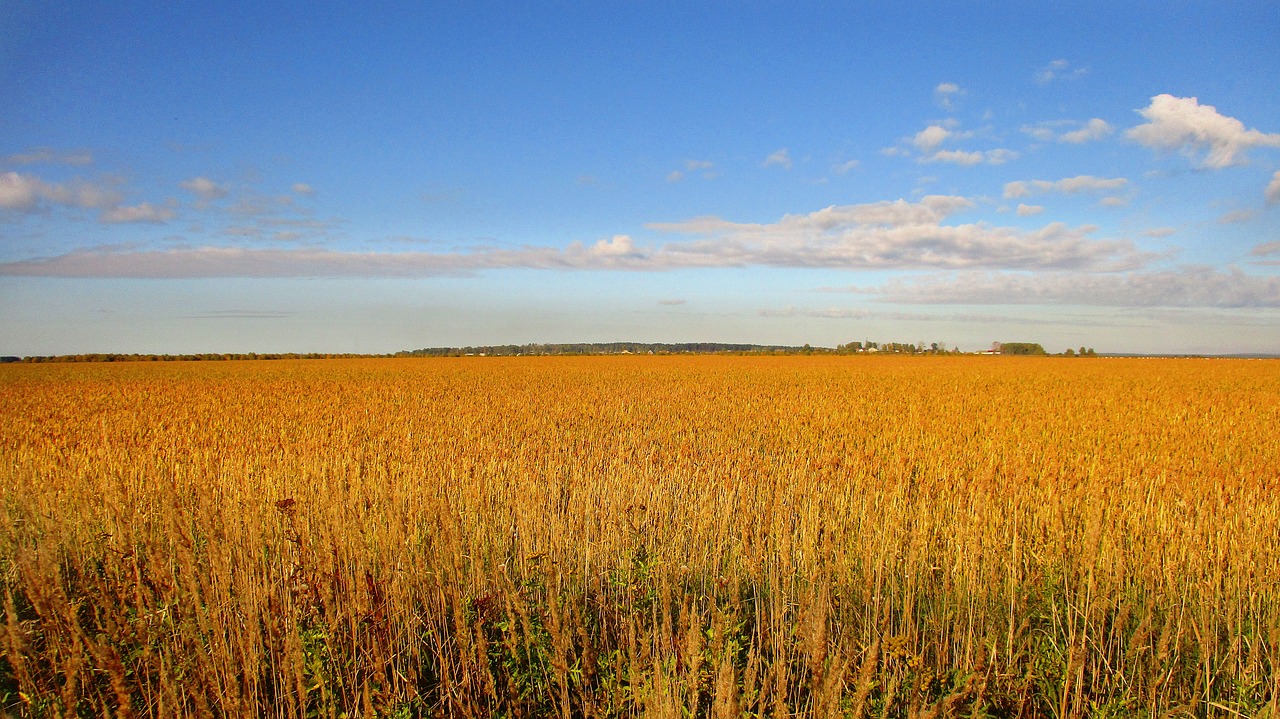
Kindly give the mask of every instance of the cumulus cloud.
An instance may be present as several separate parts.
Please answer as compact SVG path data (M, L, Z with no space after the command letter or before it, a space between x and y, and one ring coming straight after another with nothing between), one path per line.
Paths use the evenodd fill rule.
M93 163L93 157L91 152L84 150L65 152L59 152L49 147L30 148L27 152L10 155L3 159L3 163L12 165L45 164L86 165Z
M1098 274L1071 273L979 272L950 273L919 278L893 280L875 290L885 302L912 304L1058 305L1062 304L1121 307L1207 307L1211 308L1280 307L1280 276L1248 274L1236 268L1223 269L1201 266L1191 266L1172 270Z
M311 197L316 194L314 189L310 184L298 182L300 183L294 183L291 188L294 193L300 196L307 197Z
M770 154L762 163L762 167L779 166L785 169L792 169L793 163L787 148L782 148Z
M1122 270L1138 267L1150 259L1127 241L1091 239L1094 228L1052 223L1034 230L974 224L945 224L947 218L976 206L969 198L950 196L928 196L915 203L902 200L832 207L805 214L787 215L772 224L738 223L711 216L648 226L652 230L691 238L652 247L641 244L624 234L587 245L575 242L563 247L484 248L469 252L357 252L315 248L264 248L218 247L154 249L116 248L82 250L60 256L0 264L0 275L125 277L324 276L411 277L467 273L498 268L623 270L652 271L688 268L763 266L801 268L871 269L965 268Z
M1196 97L1180 98L1165 93L1152 98L1149 106L1138 111L1148 122L1128 130L1125 136L1143 145L1156 150L1179 151L1192 159L1204 152L1198 166L1210 169L1219 169L1245 163L1248 150L1261 147L1280 147L1280 133L1264 133L1254 129L1248 129L1237 119L1219 114L1214 106L1200 105Z
M1101 192L1117 190L1127 186L1128 180L1124 178L1102 178L1084 175L1054 181L1034 180L1009 182L1004 185L1003 194L1004 199L1015 199L1041 193L1056 192L1068 194L1078 194L1086 192Z
M1270 205L1280 203L1280 171L1277 171L1274 175L1265 189L1264 196L1267 204Z
M1045 208L1042 206L1036 206L1019 203L1016 209L1016 214L1019 216L1031 216L1042 213Z
M943 82L936 86L934 92L934 101L941 107L947 110L954 110L954 101L964 95L964 90L960 88L957 84L949 82Z
M918 148L923 151L930 151L938 147L943 141L952 136L952 132L946 128L940 125L930 125L916 134L912 139L912 143Z
M176 213L171 207L154 205L144 202L135 206L124 206L111 208L103 211L100 217L101 222L116 224L121 223L146 223L161 224L173 218Z

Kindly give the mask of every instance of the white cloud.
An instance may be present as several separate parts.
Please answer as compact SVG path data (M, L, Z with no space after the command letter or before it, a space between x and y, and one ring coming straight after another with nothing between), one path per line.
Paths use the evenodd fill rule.
M951 131L939 125L930 125L916 134L912 139L912 143L918 148L923 151L930 151L938 147L943 141L952 136Z
M995 165L1000 165L1019 157L1019 153L1002 148L985 151L939 150L929 155L919 158L918 162L925 163L939 162L967 166L971 166L984 163Z
M667 183L673 183L681 181L684 177L684 173L678 170L670 172L665 179Z
M983 163L984 157L983 152L973 151L949 150L940 150L927 157L921 158L921 162L941 162L969 166Z
M206 177L200 176L179 183L180 187L192 193L204 204L227 196L228 190L223 186Z
M1280 171L1277 171L1274 175L1264 191L1264 196L1267 204L1270 205L1280 203Z
M948 82L943 82L936 86L934 92L934 99L937 104L947 110L954 110L954 100L964 95L966 92L954 83Z
M1176 233L1176 227L1158 227L1149 229L1143 232L1145 236L1153 238L1162 238L1170 236Z
M176 213L171 207L153 205L146 202L133 206L114 207L103 211L100 217L101 221L107 223L163 223L173 218Z
M1236 268L1221 269L1194 265L1173 270L1098 274L1062 273L963 272L892 281L876 289L883 301L910 304L986 304L1079 305L1125 307L1203 307L1226 308L1253 307L1280 307L1280 276L1247 274ZM868 288L852 288L864 293Z
M984 223L949 225L944 220L976 205L966 197L928 196L917 202L895 201L830 207L803 215L787 215L773 224L739 223L712 217L649 225L651 230L689 236L694 239L647 247L622 234L587 246L576 242L563 247L486 248L468 252L356 252L314 248L206 247L156 250L129 248L80 250L57 257L0 263L0 274L87 277L307 277L311 276L414 277L465 273L498 268L622 270L653 271L687 268L763 266L801 268L882 269L936 268L1073 269L1123 270L1138 267L1150 259L1125 240L1092 240L1093 228L1052 223L1035 230L990 226Z
M1019 216L1031 216L1039 214L1045 210L1043 206L1028 205L1020 203L1016 209L1016 214Z
M1254 129L1247 129L1239 120L1219 114L1214 106L1200 105L1196 97L1180 98L1165 93L1152 98L1148 107L1138 111L1148 122L1128 130L1126 136L1149 148L1168 151L1177 150L1192 159L1202 151L1206 154L1198 165L1205 168L1218 169L1245 163L1248 150L1260 147L1280 147L1280 133L1267 134Z
M588 251L591 256L614 258L638 256L637 249L631 237L626 235L616 235L610 239L597 241Z
M1012 160L1016 159L1020 156L1018 152L1002 148L995 149L986 151L985 157L988 164L996 165L1000 165Z
M312 197L316 194L314 189L310 184L298 182L300 183L294 183L291 188L294 193L300 196L307 197Z
M36 147L31 149L24 153L9 155L3 159L3 164L48 164L87 165L93 163L93 157L91 152L84 150L65 152L60 152L48 147Z
M1057 138L1061 142L1078 144L1101 139L1111 134L1115 130L1110 124L1098 118L1094 118L1086 122L1082 128L1064 133Z
M892 147L886 147L880 150L880 154L891 157L905 157L910 155L910 153L902 148L890 146Z
M0 174L0 208L27 213L40 211L46 203L82 208L109 209L118 205L122 198L118 191L111 188L79 180L64 185L47 183L37 177L13 172Z
M1056 181L1036 180L1008 182L1004 186L1003 195L1004 199L1015 199L1039 193L1056 192L1071 194L1116 190L1127 186L1128 180L1124 178L1102 178L1083 175Z
M41 200L46 196L48 186L37 178L21 175L15 172L8 172L0 176L0 208L22 212L32 212L37 209Z
M787 169L791 169L793 165L792 158L791 160L788 148L781 148L768 156L762 163L762 167L768 167L776 165Z
M1099 205L1106 207L1121 207L1129 205L1129 198L1118 196L1108 196L1099 200Z

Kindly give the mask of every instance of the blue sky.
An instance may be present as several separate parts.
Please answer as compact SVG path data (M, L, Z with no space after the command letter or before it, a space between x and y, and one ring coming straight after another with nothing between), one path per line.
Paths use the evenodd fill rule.
M2 2L0 11L0 314L0 355L106 352L381 352L446 345L626 340L836 344L856 340L935 342L975 351L996 340L1040 342L1053 351L1085 345L1112 352L1280 352L1280 5L1273 3L894 4L620 3L320 5Z

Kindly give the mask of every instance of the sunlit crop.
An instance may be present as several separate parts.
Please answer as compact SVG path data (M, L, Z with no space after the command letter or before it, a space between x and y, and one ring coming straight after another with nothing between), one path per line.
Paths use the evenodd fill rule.
M621 357L12 365L0 367L0 565L5 617L0 668L2 710L21 716L984 716L1277 716L1280 676L1280 363L1257 361L846 357Z

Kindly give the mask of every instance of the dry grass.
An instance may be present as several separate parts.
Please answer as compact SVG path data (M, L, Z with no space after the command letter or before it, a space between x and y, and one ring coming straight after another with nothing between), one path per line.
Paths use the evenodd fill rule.
M24 366L0 367L0 565L5 617L0 682L3 710L21 716L854 716L1280 716L1280 364L1272 362L941 358L682 358L622 357Z

